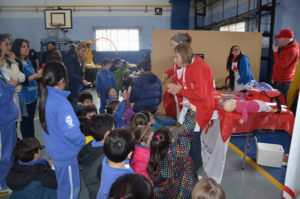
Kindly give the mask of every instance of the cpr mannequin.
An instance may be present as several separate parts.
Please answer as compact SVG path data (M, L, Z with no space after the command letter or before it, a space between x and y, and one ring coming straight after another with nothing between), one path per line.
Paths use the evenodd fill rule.
M248 101L231 99L224 102L223 107L226 112L232 112L234 111L239 113L242 114L242 118L239 121L240 124L244 124L248 119L248 113L267 112L277 112L277 109L274 109L271 107L265 102L260 100L256 100Z

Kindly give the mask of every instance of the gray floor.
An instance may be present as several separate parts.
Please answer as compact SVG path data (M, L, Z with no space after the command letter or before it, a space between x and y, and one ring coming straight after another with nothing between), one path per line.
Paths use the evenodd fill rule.
M227 199L262 199L260 198L269 199L277 199L282 198L282 192L277 188L267 179L263 176L250 165L246 162L246 167L243 171L241 168L242 158L234 151L229 147L227 152L227 156L223 178L221 185L225 192ZM41 130L41 126L37 117L35 120L35 134L42 144L44 144L43 136ZM80 199L88 199L88 193L84 186L81 190ZM94 95L95 106L99 107L99 99ZM45 151L43 151L43 157L46 158L47 156ZM201 169L198 173L205 175ZM8 196L0 197L1 199L8 198ZM173 131L178 132L178 127ZM21 136L19 130L18 131L19 138Z

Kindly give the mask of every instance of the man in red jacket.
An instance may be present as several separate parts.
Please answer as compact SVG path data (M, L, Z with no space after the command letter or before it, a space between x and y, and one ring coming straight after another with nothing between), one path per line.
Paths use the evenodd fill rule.
M282 29L279 34L274 36L275 39L277 39L278 43L273 45L274 59L273 71L272 76L272 80L273 86L281 92L285 96L285 100L286 100L287 94L293 80L295 74L296 66L299 56L299 47L298 42L294 39L294 35L292 31L288 29ZM281 47L280 52L278 52L278 45Z

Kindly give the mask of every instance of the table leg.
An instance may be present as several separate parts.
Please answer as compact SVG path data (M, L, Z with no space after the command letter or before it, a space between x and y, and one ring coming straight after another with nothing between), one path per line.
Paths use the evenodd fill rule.
M250 132L247 132L247 136L246 143L244 151L244 155L242 165L242 169L246 168L245 167L245 165L247 153L249 142L250 138L249 140L250 136Z

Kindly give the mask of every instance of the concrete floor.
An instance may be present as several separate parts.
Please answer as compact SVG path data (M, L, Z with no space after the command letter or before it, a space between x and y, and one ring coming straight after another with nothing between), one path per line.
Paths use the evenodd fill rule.
M267 179L249 164L247 162L244 170L241 169L242 163L242 158L233 150L229 146L227 153L225 168L223 178L221 185L225 192L227 199L258 199L262 198L267 199L277 199L282 198L282 192L277 188ZM35 133L36 137L40 140L41 144L44 144L44 142L40 124L38 119L36 116L35 123ZM81 190L80 199L88 199L88 193L84 186ZM95 97L95 93L93 93L94 97L94 101L95 105L99 108L99 99ZM202 175L206 174L200 169L198 173ZM47 156L45 151L43 151L43 157L46 158ZM22 138L21 135L18 128L18 137ZM178 128L172 130L176 133L178 133ZM10 198L8 196L0 197L2 199Z

